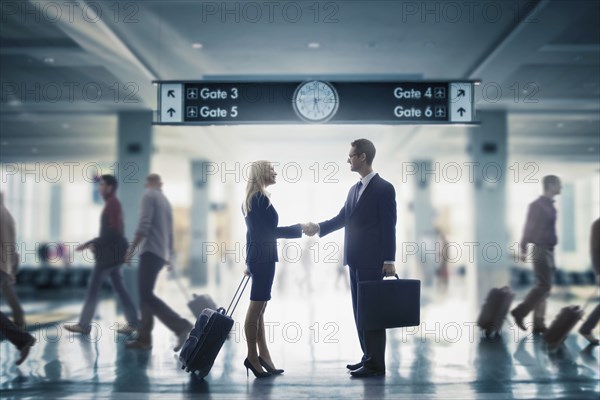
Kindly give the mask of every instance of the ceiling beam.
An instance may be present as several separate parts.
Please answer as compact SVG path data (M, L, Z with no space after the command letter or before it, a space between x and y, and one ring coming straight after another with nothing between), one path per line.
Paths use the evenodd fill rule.
M573 2L542 0L525 15L499 42L491 44L487 54L466 75L471 79L480 79L485 82L490 81L504 83L513 72L517 70L522 63L548 43L550 32L560 33L589 12L588 7L582 6L585 2L574 6Z
M125 84L131 82L139 86L139 96L148 107L156 108L156 93L152 81L157 79L157 76L150 66L143 63L117 34L100 18L92 15L94 8L86 5L85 1L79 0L78 6L86 9L86 17L97 22L91 23L84 19L84 13L78 12L73 13L71 20L61 18L58 27L82 48L91 55L101 61L103 65ZM32 3L53 3L53 0L28 0Z

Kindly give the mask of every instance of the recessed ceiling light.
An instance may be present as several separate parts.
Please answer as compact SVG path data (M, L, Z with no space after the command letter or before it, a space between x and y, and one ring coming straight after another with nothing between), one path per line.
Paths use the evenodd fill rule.
M0 143L2 146L7 146L8 144L9 143L5 140Z
M61 124L62 128L67 129L71 128L69 127L71 126L67 123L63 123Z
M319 48L320 47L320 43L316 42L312 42L308 43L308 48L315 49Z
M18 106L22 104L20 100L16 99L12 99L8 101L8 105L12 107L14 107Z
M564 123L560 122L555 125L559 128L563 128L564 127Z
M192 44L192 48L196 49L200 49L204 47L203 46L202 43L199 43L197 42Z
M34 147L31 149L32 153L37 153L38 151L39 150L35 147Z
M595 151L595 147L594 146L590 146L588 149L588 151L592 152Z
M45 57L43 60L44 63L51 64L55 62L54 58L50 57Z

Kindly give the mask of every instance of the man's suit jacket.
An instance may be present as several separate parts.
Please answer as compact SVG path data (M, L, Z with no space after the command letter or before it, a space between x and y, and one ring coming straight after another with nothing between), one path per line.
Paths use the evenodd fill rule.
M384 261L395 261L396 243L396 236L395 227L397 219L395 192L393 185L381 178L379 174L375 174L365 189L356 205L352 208L352 201L358 189L357 185L352 186L348 194L346 202L336 217L320 223L320 237L324 236L345 226L344 255L344 265L348 265L353 268L381 268Z
M302 235L302 229L300 224L284 227L278 227L278 214L268 198L262 194L257 192L253 196L251 202L251 210L245 217L247 227L246 244L246 263L255 263L274 262L278 261L278 255L276 247L276 238L300 238Z

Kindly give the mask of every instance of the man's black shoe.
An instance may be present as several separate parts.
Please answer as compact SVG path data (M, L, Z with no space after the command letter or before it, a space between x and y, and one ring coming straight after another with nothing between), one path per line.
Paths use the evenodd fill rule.
M521 330L526 331L527 329L525 325L522 317L515 313L515 310L513 310L510 312L513 317L516 324Z
M543 326L541 327L534 327L532 333L540 335L545 334L546 330L547 332L547 327Z
M357 370L363 366L365 364L362 361L361 362L354 364L347 364L346 367L348 369L351 371L353 371Z
M385 375L385 371L374 370L366 368L364 366L359 369L355 371L351 372L351 375L356 378L360 378L375 377L383 376Z

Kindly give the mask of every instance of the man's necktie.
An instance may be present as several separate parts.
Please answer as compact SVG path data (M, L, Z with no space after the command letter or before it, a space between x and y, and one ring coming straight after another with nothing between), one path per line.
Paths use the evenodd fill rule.
M359 181L356 186L356 187L353 200L352 208L353 210L357 203L359 198L359 194L362 186L362 182L360 181Z

